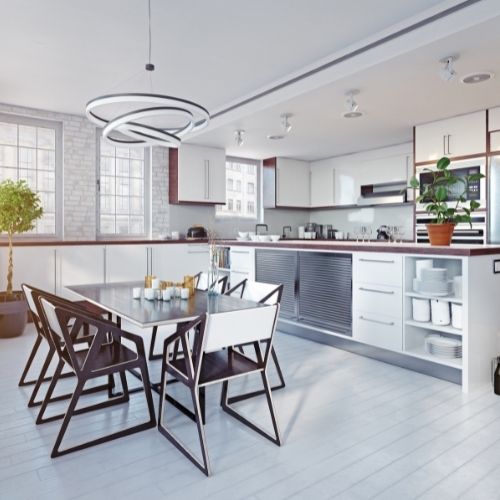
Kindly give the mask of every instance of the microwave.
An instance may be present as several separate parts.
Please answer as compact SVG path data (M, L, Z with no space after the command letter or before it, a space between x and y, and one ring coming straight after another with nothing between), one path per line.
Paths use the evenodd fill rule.
M446 202L450 207L454 207L459 197L463 194L467 201L475 201L479 202L482 209L486 209L486 177L479 180L470 182L466 184L458 183L449 187ZM449 170L453 170L454 175L464 178L469 175L479 173L486 174L486 158L478 158L480 159L456 161L450 164ZM435 166L433 167L417 167L416 174L419 184L421 193L425 188L432 180L433 172L437 171ZM425 211L425 205L429 200L424 200L417 204L417 211Z

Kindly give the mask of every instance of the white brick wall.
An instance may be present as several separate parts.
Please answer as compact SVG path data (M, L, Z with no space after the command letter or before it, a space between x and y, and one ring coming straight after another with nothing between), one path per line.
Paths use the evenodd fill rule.
M156 238L161 235L165 235L169 230L169 216L170 214L168 201L169 197L168 190L169 186L168 171L168 149L160 147L152 147L152 161L152 237Z

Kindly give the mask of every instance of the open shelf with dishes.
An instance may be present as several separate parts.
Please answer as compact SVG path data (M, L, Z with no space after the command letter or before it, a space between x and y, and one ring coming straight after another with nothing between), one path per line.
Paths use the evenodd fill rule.
M463 303L463 299L460 297L456 297L454 294L449 296L443 296L437 297L432 295L420 293L418 292L411 291L409 292L405 292L405 296L410 297L422 299L429 299L427 300L437 299L454 303L461 304Z

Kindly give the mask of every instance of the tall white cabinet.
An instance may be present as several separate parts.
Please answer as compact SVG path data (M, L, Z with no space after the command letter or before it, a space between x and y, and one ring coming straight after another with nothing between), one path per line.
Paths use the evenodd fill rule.
M284 158L276 158L276 207L287 207L310 208L310 169L309 162Z

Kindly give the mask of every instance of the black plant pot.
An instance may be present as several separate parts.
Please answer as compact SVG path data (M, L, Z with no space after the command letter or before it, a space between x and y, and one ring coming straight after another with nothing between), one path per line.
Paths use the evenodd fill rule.
M10 297L4 292L0 293L0 338L8 338L20 336L24 331L27 321L28 306L22 292L16 290Z

